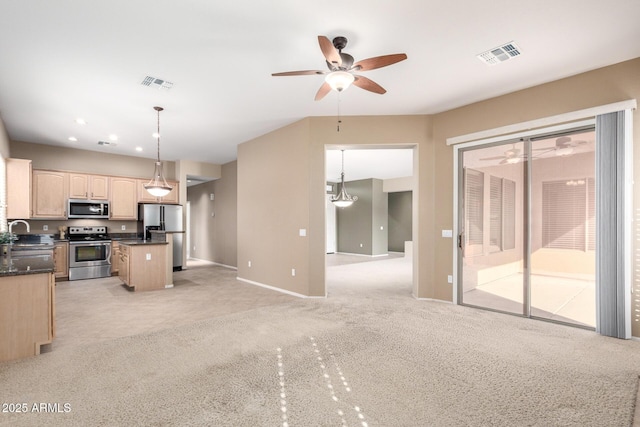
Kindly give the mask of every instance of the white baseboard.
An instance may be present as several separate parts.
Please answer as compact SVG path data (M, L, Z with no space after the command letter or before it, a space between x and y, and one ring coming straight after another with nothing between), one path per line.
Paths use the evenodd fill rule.
M237 280L242 281L246 283L272 290L276 291L290 295L300 298L326 298L326 296L309 296L290 291L261 283L239 277L237 277Z
M390 255L388 254L371 255L365 254L351 253L341 252L335 252L335 254L343 255L358 256L371 258L378 257L386 257Z
M415 296L413 293L411 294L414 299L421 301L427 301L438 302L448 304L455 304L451 301L449 301L431 298L423 298Z
M198 258L191 257L187 259L197 261L211 263L211 264L234 270L237 270L237 267L224 264L207 260L200 259Z

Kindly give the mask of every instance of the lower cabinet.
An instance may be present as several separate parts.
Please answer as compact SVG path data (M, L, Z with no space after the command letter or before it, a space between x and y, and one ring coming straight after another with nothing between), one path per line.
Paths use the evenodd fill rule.
M111 248L111 274L113 275L117 275L119 274L120 262L120 246L118 241L112 241Z
M144 291L162 289L167 288L167 251L168 246L166 243L158 244L136 244L120 243L120 253L119 278L126 285L136 291Z
M0 362L28 357L40 354L41 346L45 344L50 344L55 336L55 285L53 273L39 273L8 276L0 276Z
M55 242L54 249L54 273L55 279L64 279L68 278L69 274L69 242Z
M130 275L129 273L130 269L130 253L129 246L125 245L119 245L118 268L118 275L121 281L126 285L131 286Z

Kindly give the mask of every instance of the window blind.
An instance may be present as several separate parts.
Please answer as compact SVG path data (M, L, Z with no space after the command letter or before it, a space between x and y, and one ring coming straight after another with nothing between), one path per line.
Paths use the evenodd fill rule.
M503 179L494 176L490 176L490 246L493 251L498 251L502 250L502 237L503 215Z
M483 229L483 225L484 217L483 213L484 203L484 173L471 169L465 169L465 203L467 244L473 244L482 245L484 236Z

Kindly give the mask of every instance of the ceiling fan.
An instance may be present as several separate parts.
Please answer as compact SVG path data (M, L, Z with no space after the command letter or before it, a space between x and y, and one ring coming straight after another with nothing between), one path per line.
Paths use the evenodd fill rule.
M554 146L550 147L538 148L534 148L533 151L542 151L544 152L539 154L545 154L553 151L555 155L560 156L568 155L573 152L573 148L579 145L586 144L588 141L580 140L574 140L569 136L563 136L556 139Z
M317 36L320 48L326 60L328 71L314 70L308 70L273 73L272 76L323 75L327 75L325 81L316 94L315 101L321 100L332 89L340 92L345 89L352 83L356 86L371 92L382 94L386 93L385 89L373 81L363 76L355 74L356 72L367 71L387 66L407 59L407 55L403 53L387 55L369 58L354 63L354 59L351 55L342 52L347 43L347 38L342 36L335 37L332 42L326 36Z
M501 160L498 164L504 164L508 163L512 164L514 163L518 163L523 156L520 156L521 150L515 147L515 144L512 144L512 147L504 152L503 155L483 158L479 159L482 161L491 160Z

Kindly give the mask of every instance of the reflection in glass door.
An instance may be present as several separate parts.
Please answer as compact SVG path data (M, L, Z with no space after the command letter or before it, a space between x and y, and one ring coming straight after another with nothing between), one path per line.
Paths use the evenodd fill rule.
M553 135L521 141L460 149L459 228L460 232L459 303L531 317L535 317L588 327L595 326L595 132L588 130L562 135Z
M524 156L524 143L518 142L474 149L462 152L462 204L463 214L459 216L461 220L462 272L462 292L459 292L460 303L523 315L525 289L524 278L524 249L523 220L525 164L522 160Z
M596 225L595 192L595 131L589 131L532 140L531 187L531 316L590 327L596 327L595 277L595 235Z

